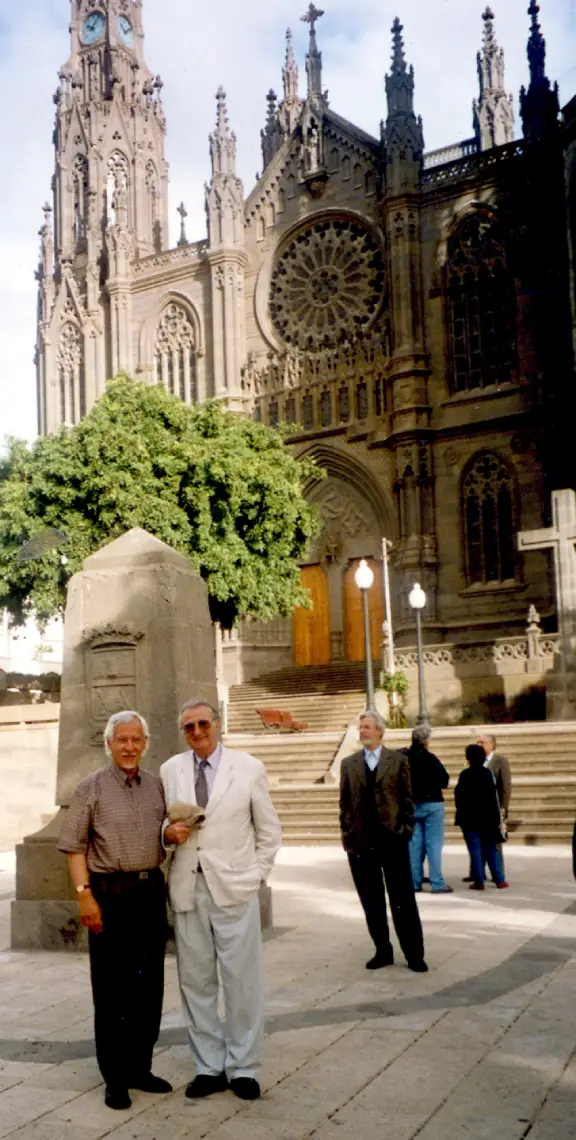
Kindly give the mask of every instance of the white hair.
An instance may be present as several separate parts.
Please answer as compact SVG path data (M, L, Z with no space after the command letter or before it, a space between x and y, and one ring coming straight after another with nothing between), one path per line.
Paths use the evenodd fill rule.
M186 702L181 709L179 717L179 723L180 725L184 715L188 710L192 710L204 707L208 709L212 715L213 722L218 721L221 719L219 711L211 704L207 701L193 699Z
M115 728L119 725L129 724L134 721L139 722L147 742L145 753L147 751L150 735L147 723L144 717L136 711L126 710L112 715L109 719L104 732L104 743L106 754L110 759L112 755L110 747L110 742L113 738Z
M367 709L360 716L359 720L361 722L366 719L370 718L374 719L376 728L384 732L386 728L386 723L384 718L377 710Z

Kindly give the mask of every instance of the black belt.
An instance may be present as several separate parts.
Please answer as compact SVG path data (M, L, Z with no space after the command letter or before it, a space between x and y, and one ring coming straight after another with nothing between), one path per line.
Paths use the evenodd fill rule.
M138 871L89 872L91 880L95 880L98 885L104 885L107 883L133 883L146 881L162 873L160 867L156 867L151 869Z

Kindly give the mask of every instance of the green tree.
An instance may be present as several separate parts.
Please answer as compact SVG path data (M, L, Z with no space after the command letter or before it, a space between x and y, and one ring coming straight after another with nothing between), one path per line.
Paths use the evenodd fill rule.
M37 441L32 447L13 440L0 466L0 606L5 606L17 623L33 610L41 621L63 612L67 583L87 556L132 527L140 526L188 556L207 584L213 618L229 628L238 616L249 615L262 619L289 615L296 604L305 604L307 596L301 588L298 563L319 527L316 511L303 499L303 484L322 473L308 460L298 460L284 444L282 434L230 412L213 402L189 407L157 385L150 387L121 375L109 384L106 392L79 426ZM47 528L57 528L66 534L62 544L34 560L21 561L21 546Z

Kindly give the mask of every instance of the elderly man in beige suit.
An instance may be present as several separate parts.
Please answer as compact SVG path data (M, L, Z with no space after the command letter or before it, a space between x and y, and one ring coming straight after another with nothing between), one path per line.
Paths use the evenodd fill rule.
M264 1023L263 962L258 889L268 877L281 843L281 826L270 796L265 768L259 760L248 754L221 745L218 712L203 702L191 701L182 709L180 725L189 746L188 750L169 759L160 770L169 817L164 830L164 846L175 851L169 874L169 891L174 920L180 988L196 1073L185 1094L191 1099L230 1089L243 1100L254 1100L261 1094L257 1076L261 1065ZM173 818L182 805L197 805L203 813L199 826ZM221 1022L218 1012L218 967L223 989L225 1020Z

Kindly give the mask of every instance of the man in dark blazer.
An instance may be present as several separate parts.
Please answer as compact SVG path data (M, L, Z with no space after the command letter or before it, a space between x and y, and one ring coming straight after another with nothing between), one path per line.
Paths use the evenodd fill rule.
M409 858L409 841L413 828L413 808L409 762L404 754L383 747L385 723L378 713L368 711L361 716L359 733L362 749L343 760L341 769L340 822L343 845L348 857L352 875L366 918L368 929L376 947L376 954L366 965L367 970L393 965L393 950L390 940L384 884L385 879L395 929L409 968L417 972L426 972L422 929L414 891Z

